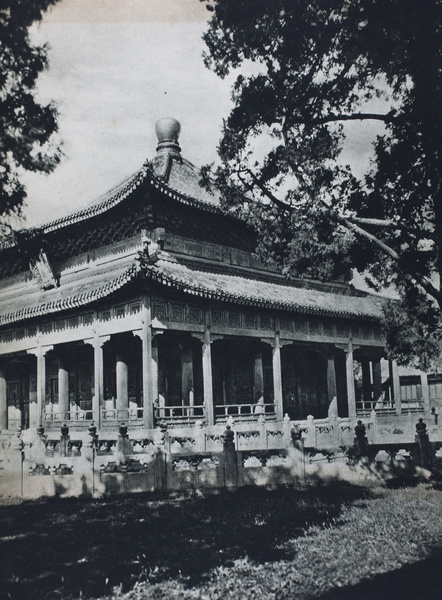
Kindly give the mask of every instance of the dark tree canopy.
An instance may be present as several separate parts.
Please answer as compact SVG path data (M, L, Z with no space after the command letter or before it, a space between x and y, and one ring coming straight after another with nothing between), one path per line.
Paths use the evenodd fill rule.
M20 169L50 173L59 162L60 154L59 149L51 144L51 136L57 129L57 114L53 105L41 106L34 97L35 84L39 73L47 67L47 46L33 46L29 38L29 28L33 23L41 20L44 12L59 0L0 0L0 141L0 235L8 232L7 220L10 216L19 214L27 193L20 179Z
M206 64L222 78L235 68L240 72L233 89L234 107L226 120L219 150L222 166L213 173L206 167L202 176L224 189L227 209L245 212L261 231L261 250L277 259L287 273L318 278L345 278L351 266L366 274L370 284L377 289L394 283L401 296L400 318L407 316L409 326L419 323L429 341L417 350L410 331L398 326L398 307L388 311L389 342L393 352L405 360L417 354L422 367L439 351L441 293L439 283L442 266L442 0L216 0L203 0L213 15L204 38L207 46ZM359 179L339 159L348 125L366 121L384 125L375 143L375 158L364 177Z

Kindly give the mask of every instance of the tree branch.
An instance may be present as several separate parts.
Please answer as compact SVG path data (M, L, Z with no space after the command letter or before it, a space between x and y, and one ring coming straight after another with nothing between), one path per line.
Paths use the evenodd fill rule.
M400 262L400 255L396 251L379 239L354 223L343 217L334 211L323 201L321 202L328 207L329 211L336 216L336 217L344 226L353 231L358 235L367 239L373 243L385 253L397 262ZM440 292L427 277L421 275L412 269L408 269L407 273L417 284L421 286L424 291L439 303L441 294Z
M348 217L348 220L353 223L363 225L371 225L379 227L390 228L396 228L398 229L402 227L396 222L384 219L368 218L356 217Z
M319 200L327 209L343 226L352 231L357 235L366 239L377 246L384 253L398 263L400 263L400 254L377 237L364 229L353 221L368 225L376 225L384 227L394 227L398 226L394 222L378 219L348 218L341 215L332 208L322 199ZM441 292L435 287L430 279L425 276L421 275L412 269L408 269L407 273L425 292L439 303L440 302ZM295 209L289 205L275 197L250 169L244 170L249 174L253 182L260 190L273 204L281 209L290 213Z
M249 168L247 171L254 183L260 190L268 199L282 210L286 211L291 213L294 209L291 206L280 200L270 192L267 188Z
M296 124L317 125L332 122L343 121L366 120L378 120L387 123L394 121L391 113L386 114L374 113L355 113L350 115L340 114L331 114L324 117L308 119L304 118L298 118L290 119L291 124Z

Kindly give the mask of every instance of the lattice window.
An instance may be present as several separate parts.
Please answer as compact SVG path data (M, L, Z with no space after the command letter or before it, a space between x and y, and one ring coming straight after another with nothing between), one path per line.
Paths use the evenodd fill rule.
M301 320L295 322L295 329L297 333L306 334L307 332L307 322L303 320Z
M343 337L347 338L349 335L349 328L347 324L341 322L339 323L338 323L336 328L337 330L337 334L339 337Z
M18 408L20 407L20 381L16 380L12 381L7 381L7 400L8 406L14 406Z
M281 330L290 331L292 331L292 322L290 318L284 317L280 317L280 326Z
M81 410L92 410L92 396L94 384L92 365L88 362L79 363L78 369L77 390L77 401Z
M261 328L267 330L271 330L272 328L272 320L270 316L266 315L261 315L260 318L260 324Z
M329 336L333 336L333 323L330 321L327 321L323 322L323 329L324 335Z
M84 325L91 325L93 322L94 314L92 313L88 313L84 315L83 320Z
M125 314L125 307L123 306L118 306L120 307L116 307L115 312L117 319L124 318Z
M152 304L153 316L157 318L161 321L162 320L166 320L167 318L166 306L164 302L156 301L155 300Z
M255 329L256 327L256 319L255 315L250 313L246 313L244 319L245 327L249 329Z
M320 335L321 333L321 324L317 321L309 321L309 333L312 335Z
M428 378L428 382L430 402L437 403L442 401L442 376L431 376Z
M402 376L400 379L400 385L401 405L403 412L413 412L418 411L423 407L421 377L419 376Z
M223 323L223 312L218 310L211 310L211 321L213 325L222 325Z
M229 326L235 328L240 328L241 324L240 314L238 313L229 312Z
M185 308L183 305L175 304L171 303L171 321L178 322L184 322L185 318Z
M51 333L52 331L52 323L44 323L41 325L41 329L42 333Z
M202 322L202 314L201 309L194 307L189 307L188 316L188 322L192 324L201 324Z
M132 304L130 307L130 313L131 315L136 314L140 312L140 303L135 303L137 304Z

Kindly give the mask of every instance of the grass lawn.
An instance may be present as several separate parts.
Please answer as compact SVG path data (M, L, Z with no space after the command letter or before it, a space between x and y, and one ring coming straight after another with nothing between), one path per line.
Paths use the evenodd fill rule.
M442 491L429 484L393 490L373 490L341 483L302 488L284 488L273 490L246 488L217 495L176 497L140 494L97 499L45 499L0 507L0 597L17 600L36 599L123 598L130 600L173 598L192 599L299 599L320 598L324 600L439 600L442 596Z

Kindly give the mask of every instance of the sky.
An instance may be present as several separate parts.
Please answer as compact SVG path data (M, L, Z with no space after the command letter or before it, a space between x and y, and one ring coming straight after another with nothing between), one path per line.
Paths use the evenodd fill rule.
M64 155L62 162L51 175L24 173L23 178L28 194L26 211L27 225L48 221L85 206L141 167L145 160L153 158L157 141L154 131L155 121L168 115L181 121L180 143L186 158L199 165L214 161L223 118L227 116L231 105L230 90L232 79L223 81L205 67L202 58L204 44L201 38L210 15L199 0L63 0L44 16L42 23L32 29L32 41L49 43L49 69L40 75L38 81L38 99L44 103L53 101L59 110L59 137Z
M54 102L59 112L59 127L58 138L62 141L63 161L51 175L24 173L22 179L27 188L26 227L46 222L82 208L140 168L146 159L152 159L156 149L155 122L162 117L174 117L181 122L180 143L184 156L198 166L217 160L216 147L220 138L222 120L227 117L231 107L230 90L236 74L222 80L204 66L202 58L204 43L201 39L210 15L200 0L67 0L62 0L47 13L41 23L31 29L32 41L49 44L49 69L40 75L38 81L38 99L43 103ZM364 123L356 135L350 136L345 155L362 164L366 162L369 150L366 138L370 136L369 125Z

